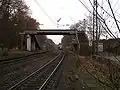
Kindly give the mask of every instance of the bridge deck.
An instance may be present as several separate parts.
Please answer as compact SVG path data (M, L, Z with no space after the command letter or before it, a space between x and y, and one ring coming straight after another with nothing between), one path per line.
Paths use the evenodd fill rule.
M76 33L75 29L71 30L73 29L64 29L66 30L60 29L40 29L42 30L29 31L25 31L22 33L19 34L27 34L40 35L75 35ZM82 32L78 31L77 31L78 34Z

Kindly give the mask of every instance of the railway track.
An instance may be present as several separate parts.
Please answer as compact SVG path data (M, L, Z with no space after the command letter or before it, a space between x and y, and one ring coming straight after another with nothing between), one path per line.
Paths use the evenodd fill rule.
M32 57L37 56L35 55L43 54L48 52L50 51L42 51L40 52L31 54L19 57L16 57L8 59L0 60L0 64L10 63L15 62L22 60L25 60L25 58Z
M50 80L57 70L61 64L64 59L64 55L62 52L60 53L54 58L48 62L38 69L23 79L14 85L9 88L8 90L38 90L36 89L41 90L45 89L46 85L48 84Z
M12 86L16 83L18 82L30 74L36 70L40 67L42 66L49 61L54 57L60 53L55 52L57 51L51 51L53 52L48 52L43 54L39 54L32 56L28 56L30 57L23 58L23 60L18 60L14 62L15 61L8 62L10 63L1 64L0 67L0 90L6 90Z

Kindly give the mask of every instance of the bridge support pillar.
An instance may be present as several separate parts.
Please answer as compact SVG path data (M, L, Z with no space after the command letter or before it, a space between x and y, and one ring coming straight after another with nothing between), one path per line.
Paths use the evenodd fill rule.
M31 48L32 51L35 51L36 49L36 44L35 39L36 38L32 37Z
M30 39L32 39L30 35L27 35L27 51L31 51L31 46L32 44L31 45L32 40Z
M20 48L22 51L24 46L23 44L24 40L24 35L21 35L20 40L20 45L21 43Z

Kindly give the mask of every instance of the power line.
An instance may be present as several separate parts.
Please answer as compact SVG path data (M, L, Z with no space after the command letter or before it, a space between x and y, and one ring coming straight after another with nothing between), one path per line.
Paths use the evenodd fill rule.
M115 21L117 27L120 33L120 29L119 26L117 22L117 20L115 16L111 5L109 0L108 1L108 3L110 8L113 15L113 17Z
M103 7L103 1L104 0L102 0L101 4L102 4L101 6ZM103 12L102 11L104 10L101 9L102 16L103 16Z
M52 19L45 11L42 7L37 0L34 0L34 1L44 13L51 21L56 27L56 24Z
M108 32L106 29L106 28L104 28L106 31L114 40L115 37L115 41L116 40L120 43L120 41L117 39L116 39L115 35L114 38L113 38L112 34L111 36L112 33L109 29L108 27L107 27L108 30L110 31ZM100 19L100 21L104 22L104 23L106 27L107 25L105 22L105 20L98 14L100 18L97 19ZM79 0L81 3L82 4L83 4L88 11L92 14L92 12L88 10L90 9L86 8L86 6ZM120 62L120 61L114 54L113 56ZM120 45L120 44L117 46L113 48L118 48ZM92 5L91 1L89 0L91 4ZM93 5L92 7L94 8ZM110 32L111 32L111 34L109 33ZM101 19L102 19L103 20L101 20ZM102 26L103 26L103 25L102 24Z
M115 37L112 33L107 26L107 25L104 19L102 18L104 17L102 17L97 13L99 17L98 19L100 19L105 25L108 29L111 34ZM93 8L94 8L94 7L91 2L90 0L89 1L90 3Z
M116 38L114 35L109 29L104 19L97 13L99 17L97 18L104 23L107 28L114 38L115 40ZM92 14L93 14L84 4L85 3L83 3L79 0L81 3L82 4L84 5L87 10ZM94 8L90 0L89 1L91 4L93 8ZM120 42L120 41L119 40L119 42Z
M84 5L88 8L89 8L86 3L85 0L83 0Z
M115 22L113 22L110 28L111 29L113 27L114 23Z
M113 7L113 10L115 8L119 0L117 0L117 1Z
M108 12L109 8L109 7L105 10ZM106 13L105 17L109 16L107 15ZM113 0L110 2L112 3L113 1Z
M120 8L119 6L118 8L114 13L115 15L116 13ZM104 20L106 20L110 17L107 13L107 16L104 17L108 17ZM99 6L101 7L100 4ZM106 10L106 12L107 12L107 11ZM112 17L111 16L111 18L112 18ZM119 21L118 20L118 22L119 22Z
M113 39L115 38L109 33L105 27L101 24L104 29L112 38ZM113 53L113 55L120 64L120 61ZM119 44L118 46L114 47L117 48L119 46L120 46ZM119 42L120 42L117 38L116 40Z
M117 40L120 43L120 41L118 39L116 39L116 37L113 38L113 36L111 35L113 33L109 30L109 32L108 31L106 31L113 39L115 38L115 40ZM105 23L105 20L98 14L99 15L99 18L98 19L100 19L102 22L104 22L104 23L107 26L107 24ZM92 14L92 12L79 0L79 2L81 2L81 4L83 4L83 6ZM113 48L118 48L120 46L120 44ZM114 57L117 58L118 61L120 61L114 54ZM91 4L92 5L91 1L89 0ZM107 27L107 29L110 29ZM106 28L104 28L106 30ZM109 32L111 32L111 34ZM93 6L92 7L94 8ZM102 20L101 20L102 19Z
M99 17L97 18L104 23L108 30L114 38L115 39L117 39L114 35L110 30L107 25L104 19L98 14ZM91 13L92 14L91 10L90 12L89 10L90 9L85 8ZM89 0L93 8L94 8L90 0ZM80 0L79 1L86 7ZM120 41L116 40L119 42L120 44Z
M98 14L99 18L97 19L100 19L105 25L114 38L112 38L116 40L120 43L119 39L118 41L117 39L112 33L108 27L104 19ZM120 44L117 46L113 48L116 48L120 46ZM91 1L89 0L91 4L92 5ZM94 8L93 5L92 7Z
M76 23L72 18L70 15L69 17L73 23Z
M107 30L106 30L106 28L103 27L105 31L106 30L106 31L114 39L115 38L115 40L120 43L120 41L112 33L108 27L105 21L100 15L98 14L107 28ZM115 55L113 55L117 59L117 61L119 61L120 62L120 60ZM113 48L116 48L120 46L120 44L117 46ZM93 6L93 8L95 7ZM92 3L91 4L92 5ZM90 1L90 0L89 0ZM103 26L103 25L102 25ZM107 30L108 30L108 31ZM113 37L114 37L114 38Z
M105 21L102 23L104 23L107 29L114 38L120 43L120 41L118 41L114 34L111 32L107 25Z
M78 1L81 3L92 15L92 13L84 3L80 0Z
M110 14L98 3L98 6L102 7L100 8L103 9L110 17L115 18ZM120 21L116 20L116 21L120 23Z
M116 5L119 0L118 0L114 6L113 5L113 9L114 9ZM109 6L106 11L107 13L109 9ZM109 15L107 14L104 16L107 17ZM110 2L113 3L113 0ZM106 18L107 21L108 18L110 17Z
M98 4L103 10L103 7L99 5L99 2ZM89 1L91 4L93 6L90 0ZM105 12L109 14L107 11ZM113 23L111 26L112 28ZM118 9L115 11L116 12ZM99 14L99 16L100 16L100 15Z
M114 38L107 30L102 24L101 22L102 29L103 28L114 40Z
M115 14L120 8L120 7L114 12ZM102 9L103 11L103 7L101 6L100 6L99 2L98 4ZM114 22L113 22L110 29L111 29L114 24ZM109 17L105 19L106 21ZM114 6L115 8L115 5ZM104 8L104 10L105 10L105 9ZM107 11L106 10L106 12L107 12ZM111 18L112 18L112 17L111 16Z

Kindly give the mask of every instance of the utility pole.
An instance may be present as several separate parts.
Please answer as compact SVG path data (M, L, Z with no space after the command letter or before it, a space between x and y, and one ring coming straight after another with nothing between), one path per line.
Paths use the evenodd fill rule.
M94 5L95 0L93 0L93 39L92 43L93 55L95 54L95 37L94 39L95 35L95 3Z
M93 3L94 6L93 7L93 43L95 39L94 38L94 34L95 26L94 28L95 24L95 6ZM95 0L93 0L93 2L94 4Z
M93 53L95 54L96 53L97 55L98 51L98 20L97 9L98 5L97 4L97 0L93 0ZM95 34L96 34L96 35L95 36Z
M95 0L96 4L95 2L96 12L96 54L98 54L98 18L97 7L98 7L97 0Z

